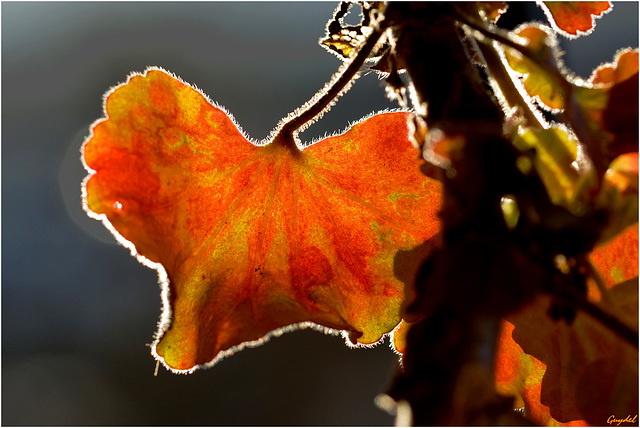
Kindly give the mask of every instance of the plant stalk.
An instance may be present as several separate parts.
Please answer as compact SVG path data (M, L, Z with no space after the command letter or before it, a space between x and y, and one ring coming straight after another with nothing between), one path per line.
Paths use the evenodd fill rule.
M336 99L347 91L360 69L375 47L383 33L380 25L373 27L373 31L367 38L356 54L346 66L343 65L333 77L328 85L305 104L290 114L274 132L276 134L271 138L272 142L286 146L294 152L300 152L297 142L297 134L312 123L328 109Z

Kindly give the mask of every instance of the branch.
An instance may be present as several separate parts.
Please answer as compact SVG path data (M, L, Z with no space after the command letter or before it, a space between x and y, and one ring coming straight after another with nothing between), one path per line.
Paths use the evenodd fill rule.
M496 95L500 94L504 99L503 101L511 108L517 107L529 126L535 127L541 129L545 129L545 123L544 119L539 113L523 95L519 89L515 84L501 57L495 47L479 42L478 47L484 59L485 64L490 75L495 81L497 88L493 88Z
M349 63L340 67L327 86L301 107L297 109L281 122L280 126L276 128L271 141L286 146L295 152L299 151L296 140L297 133L303 130L330 108L333 102L340 96L349 89L351 84L359 71L379 41L383 33L382 25L372 25L373 30L366 40Z
M597 321L637 349L640 337L638 332L623 322L618 318L605 311L600 307L587 300L586 297L580 294L574 290L567 287L562 287L564 288L553 293L553 297L559 300L563 303L570 305L585 312Z

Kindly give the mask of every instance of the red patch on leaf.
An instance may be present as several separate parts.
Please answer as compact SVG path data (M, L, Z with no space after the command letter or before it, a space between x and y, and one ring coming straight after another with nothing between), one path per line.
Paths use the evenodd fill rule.
M84 185L84 201L89 214L103 221L140 260L158 269L163 283L164 314L152 350L167 367L184 372L211 363L245 346L255 346L283 328L316 325L347 331L362 344L374 343L398 324L405 285L393 275L393 260L399 250L411 250L437 233L441 185L421 174L419 152L409 143L405 112L380 114L352 126L346 133L327 138L299 151L276 140L260 146L248 141L227 113L189 85L158 69L134 76L110 93L105 102L106 118L96 123L82 151L89 174Z
M595 1L573 2L565 1L545 1L537 3L542 7L550 22L556 31L570 38L589 34L595 26L595 18L600 17L611 10L612 4L608 1Z

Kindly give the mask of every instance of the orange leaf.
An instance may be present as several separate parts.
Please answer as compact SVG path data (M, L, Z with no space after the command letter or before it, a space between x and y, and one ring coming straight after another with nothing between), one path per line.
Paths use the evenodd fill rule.
M634 75L620 83L615 84L611 89L607 106L603 114L603 128L614 135L614 140L611 144L610 150L612 158L624 153L637 151L638 147L639 110L638 105L639 78L637 70Z
M406 113L379 114L359 123L343 134L330 137L300 150L276 140L260 146L249 141L224 110L208 101L202 93L162 70L152 69L141 75L132 75L126 83L113 90L105 101L106 118L96 123L82 153L90 176L85 180L84 197L89 214L102 220L141 261L159 270L163 285L163 315L152 350L167 367L184 372L209 364L245 346L255 346L271 336L297 327L320 326L346 331L360 344L372 344L399 324L404 285L393 274L393 258L398 249L410 249L432 237L438 230L439 184L419 173L420 157L407 138Z
M503 319L496 348L495 371L496 390L503 395L516 397L515 407L524 408L526 417L535 423L542 425L550 425L555 424L549 413L549 408L540 403L540 392L542 379L547 366L534 357L525 353L519 345L514 341L512 335L515 325Z
M614 159L623 154L638 151L638 102L638 49L623 49L618 51L612 63L603 64L593 72L588 82L588 86L573 86L575 100L586 118L591 139L596 142L591 150L600 155L605 167Z
M614 140L610 145L611 156L615 157L621 154L636 151L638 147L638 130L639 124L638 119L639 115L638 104L638 87L639 55L638 50L625 49L619 51L616 55L613 62L601 65L592 74L590 82L600 88L609 88L609 95L606 106L601 116L602 128L614 135Z
M406 350L407 344L407 335L409 330L411 326L411 323L409 323L404 320L402 320L394 330L392 336L392 345L394 350L399 354L403 356Z
M580 2L558 1L545 1L539 3L556 31L570 38L588 34L592 31L595 26L595 19L610 11L613 5L608 1L588 1Z
M559 421L566 425L582 425L587 422L603 426L610 414L637 413L638 352L584 313L579 313L571 326L562 321L554 322L547 315L549 297L542 297L503 323L496 356L496 385L499 392L516 396L525 407L527 415L537 424L556 425ZM610 299L617 309L616 315L637 329L638 293L636 282L626 280L638 277L638 224L628 228L609 242L593 250L589 257L611 291ZM599 301L599 294L591 282L589 297Z
M494 23L499 19L501 15L507 11L508 5L506 1L488 1L484 2L478 2L478 8L481 13L485 18Z
M590 253L590 260L601 276L606 285L610 288L627 280L638 277L639 244L638 229L638 223L627 228L610 241L603 245L597 247Z
M627 79L638 73L638 68L639 54L637 49L623 49L617 53L612 63L604 63L594 70L589 80L591 84L601 87L610 87Z

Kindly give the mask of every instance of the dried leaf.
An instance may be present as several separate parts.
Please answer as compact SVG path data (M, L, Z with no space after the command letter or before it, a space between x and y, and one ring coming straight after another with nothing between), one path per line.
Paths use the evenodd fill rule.
M262 146L251 143L223 109L213 104L199 91L161 70L152 69L141 75L134 75L108 95L105 102L106 118L97 122L82 150L89 174L84 184L84 199L89 214L101 220L143 263L158 269L163 285L163 315L152 350L167 367L184 372L212 363L240 348L261 343L267 338L299 326L319 326L346 331L360 344L373 344L399 324L404 285L393 275L393 258L398 249L411 249L436 234L438 227L439 184L419 173L419 153L409 143L405 113L379 114L353 126L347 132L323 140L301 150L276 140Z
M332 18L327 24L325 37L319 41L319 44L330 52L335 54L343 60L347 60L354 55L364 43L367 37L372 31L370 24L370 10L373 5L366 3L360 3L362 10L362 17L361 22L357 25L349 25L345 24L344 19L349 12L349 10L354 3L342 1L335 10ZM372 59L380 56L387 47L386 42L375 48L370 56Z

